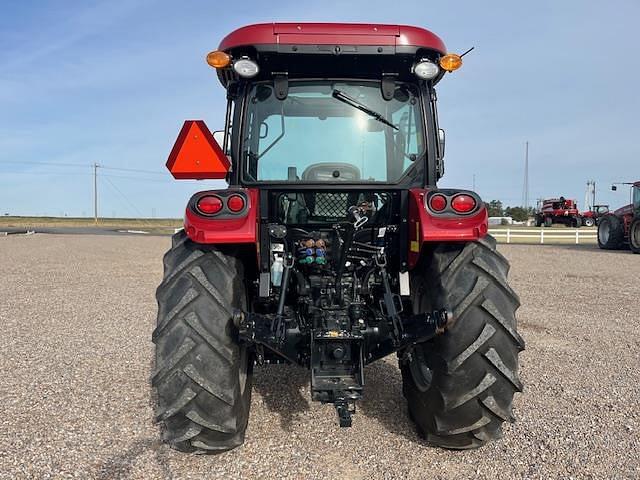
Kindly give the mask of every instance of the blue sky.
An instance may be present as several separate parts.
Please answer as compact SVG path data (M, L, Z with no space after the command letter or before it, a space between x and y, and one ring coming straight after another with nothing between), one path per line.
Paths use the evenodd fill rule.
M212 130L223 126L224 92L204 58L227 32L245 24L274 21L341 21L414 24L431 29L442 37L451 52L475 46L461 70L443 80L438 88L441 124L447 131L446 175L441 185L471 189L474 173L477 190L486 200L497 198L510 205L522 203L524 141L530 141L530 199L564 194L583 203L586 180L597 180L600 200L618 207L627 201L626 191L608 192L609 182L640 179L640 95L640 60L636 50L640 2L632 1L451 2L354 0L338 2L256 2L119 0L97 1L4 1L0 7L0 214L92 215L92 164L149 171L157 174L104 169L99 182L101 216L180 216L190 194L216 183L175 181L163 170L166 159L184 118L203 118Z

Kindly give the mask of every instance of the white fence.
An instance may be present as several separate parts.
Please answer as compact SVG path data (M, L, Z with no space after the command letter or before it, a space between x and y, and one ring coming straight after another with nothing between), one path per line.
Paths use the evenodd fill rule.
M597 230L588 228L576 229L568 228L564 229L560 228L556 229L541 228L531 229L522 229L503 228L499 229L490 229L488 232L500 242L505 243L517 243L519 238L530 244L532 240L536 243L542 244L546 243L565 243L569 242L577 244L586 243L595 243L597 239ZM562 242L557 241L562 239Z

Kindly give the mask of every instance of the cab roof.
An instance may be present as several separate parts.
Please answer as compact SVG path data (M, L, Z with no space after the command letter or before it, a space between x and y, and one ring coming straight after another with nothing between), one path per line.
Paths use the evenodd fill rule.
M431 50L442 55L446 54L446 48L443 42L437 35L423 28L403 25L372 24L330 23L265 23L245 26L235 30L226 36L219 45L219 50L227 51L240 47L276 46L283 45L334 45L396 47L396 48L411 47Z

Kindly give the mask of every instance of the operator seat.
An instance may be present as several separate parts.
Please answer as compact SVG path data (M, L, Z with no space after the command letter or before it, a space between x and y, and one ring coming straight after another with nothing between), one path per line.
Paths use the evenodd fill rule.
M348 208L357 203L357 194L325 192L317 192L315 193L305 193L304 198L309 214L310 219L321 220L327 218L341 217L346 217ZM324 162L310 165L302 172L302 181L311 182L337 183L344 182L352 182L360 180L361 176L360 170L356 167L350 164L333 162Z

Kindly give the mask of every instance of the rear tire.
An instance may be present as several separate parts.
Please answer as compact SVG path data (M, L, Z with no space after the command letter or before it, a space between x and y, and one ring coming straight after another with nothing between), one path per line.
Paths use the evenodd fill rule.
M582 219L581 217L575 217L573 222L573 226L576 228L580 228L582 225L583 224Z
M631 224L629 230L629 243L631 251L635 254L640 254L640 218L636 218Z
M476 242L465 244L441 244L422 260L410 277L414 313L430 311L437 308L446 308L454 314L454 324L443 334L414 348L409 361L401 365L404 394L408 401L409 413L420 431L430 443L446 448L457 449L475 448L502 436L501 427L504 421L513 421L512 404L514 393L522 391L522 385L518 377L518 353L524 349L524 341L517 332L515 314L520 300L507 283L508 261L496 251L496 242L491 236Z
M173 236L173 247L164 256L164 278L156 293L159 308L156 328L151 338L156 345L156 369L151 379L157 395L157 420L164 423L163 440L175 449L187 452L218 452L231 449L243 443L249 416L251 393L252 361L246 349L238 344L237 333L232 321L233 308L246 309L246 293L243 276L243 264L233 251L195 244L182 231Z
M549 217L545 217L544 220L544 226L547 227L552 227L553 222L551 218Z
M622 248L624 244L624 227L621 220L617 216L609 214L602 217L599 223L597 236L598 244L601 249L614 250Z

